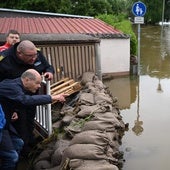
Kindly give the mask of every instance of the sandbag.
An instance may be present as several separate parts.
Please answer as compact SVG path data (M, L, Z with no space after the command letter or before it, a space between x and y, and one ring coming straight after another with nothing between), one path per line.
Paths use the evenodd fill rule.
M90 105L94 105L95 104L94 101L94 95L90 93L83 93L80 95L79 102L81 104Z
M95 103L99 103L106 102L112 104L113 102L112 98L104 93L96 93L95 98L94 99Z
M119 127L123 126L124 128L124 125L120 123L120 122L116 117L114 113L110 112L106 112L104 113L95 113L93 119L94 120L100 120L108 122L108 121L113 123L114 126L121 126Z
M76 170L118 170L118 167L112 164L105 160L84 160L76 159L72 159L69 164L70 168Z
M108 134L101 132L103 131L94 130L90 130L88 131L84 131L80 133L75 135L73 139L71 140L70 145L77 144L93 144L103 146L107 146L111 141L107 135Z
M97 112L98 113L102 113L107 112L112 110L112 106L108 104L104 105L99 105L99 104L97 105L90 106L82 105L80 106L80 110L77 114L76 117L79 117L84 118L88 116Z
M91 159L95 160L102 159L107 159L105 160L109 159L106 155L105 153L107 148L105 147L93 144L74 144L65 149L63 154L64 156L64 158L75 159L88 159L86 160Z
M110 121L97 120L93 120L93 121L86 122L82 128L82 131L93 130L99 130L108 132L112 131L113 133L115 130L114 123Z
M99 105L95 105L91 106L82 105L80 106L80 110L77 114L76 117L84 118L92 114L93 114L100 109L100 106Z
M65 131L67 135L70 135L68 136L73 137L76 133L80 133L81 131L81 124L78 122L81 120L74 118L76 119L73 119L70 125L64 128Z
M45 160L40 160L42 161L38 161L34 166L34 170L41 170L46 169L51 167L51 165L49 161Z
M81 84L82 83L84 85L88 82L92 82L95 76L95 73L93 72L84 72L82 76Z

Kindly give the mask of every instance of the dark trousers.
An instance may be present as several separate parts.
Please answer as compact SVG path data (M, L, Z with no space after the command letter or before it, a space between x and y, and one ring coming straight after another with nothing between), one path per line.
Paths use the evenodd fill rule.
M2 133L2 140L0 144L0 155L1 161L0 170L14 170L16 167L19 157L19 155L23 147L24 143L22 139L15 135L10 133L8 130L3 130Z
M34 125L34 120L36 112L36 107L30 106L32 107L24 107L24 109L19 110L19 116L18 120L14 122L14 126L16 129L18 133L23 140L24 142L24 144L23 153L25 149L25 152L29 152L29 144L33 142L33 131L35 126Z

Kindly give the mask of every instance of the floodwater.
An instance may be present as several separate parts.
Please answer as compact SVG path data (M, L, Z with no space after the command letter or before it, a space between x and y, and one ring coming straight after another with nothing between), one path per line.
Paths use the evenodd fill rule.
M122 117L125 123L129 123L129 130L125 132L125 133L122 139L122 145L120 148L124 153L124 162L122 170L141 170L145 169L152 170L169 170L170 168L170 120L170 27L164 27L162 30L162 26L141 26L141 39L140 43L141 47L140 54L140 76L129 76L121 78L117 78L103 82L107 85L114 96L118 97L119 105ZM137 26L133 29L137 30Z

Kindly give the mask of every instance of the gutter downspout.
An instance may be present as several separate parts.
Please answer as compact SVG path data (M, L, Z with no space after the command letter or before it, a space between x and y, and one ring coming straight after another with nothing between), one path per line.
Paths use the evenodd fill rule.
M98 79L102 81L102 77L101 64L101 54L100 47L100 43L95 43L95 47L96 57L96 70L97 76L100 78Z

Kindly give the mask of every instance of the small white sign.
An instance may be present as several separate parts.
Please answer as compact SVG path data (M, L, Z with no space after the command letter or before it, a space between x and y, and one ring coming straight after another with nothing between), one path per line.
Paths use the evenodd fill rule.
M137 24L144 24L144 17L135 17L134 19L134 23Z

